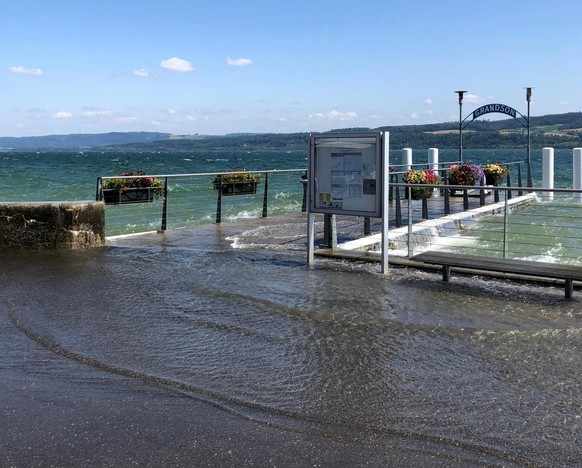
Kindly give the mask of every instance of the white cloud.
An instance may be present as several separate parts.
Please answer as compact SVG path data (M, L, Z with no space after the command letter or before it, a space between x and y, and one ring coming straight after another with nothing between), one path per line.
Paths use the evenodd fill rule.
M101 110L93 111L87 110L89 111L84 111L82 115L85 117L104 117L111 116L112 112L108 110Z
M433 104L433 100L430 98L425 99L424 101L427 105L431 105Z
M186 118L186 120L194 122L197 121L196 117L192 116L193 115L188 115Z
M342 121L353 120L358 118L358 114L355 112L342 112L335 110L333 110L326 114L320 113L309 114L308 117L309 120L321 120L326 119L331 120Z
M242 67L251 65L253 63L251 59L245 58L240 58L234 59L229 57L226 59L226 63L230 66Z
M139 121L139 119L135 117L118 117L114 119L114 120L119 123L135 123Z
M477 104L483 102L483 100L480 96L469 93L465 93L467 94L464 94L464 102L469 103Z
M60 119L65 119L70 118L74 115L73 114L65 111L59 111L52 115L53 118Z
M176 110L172 108L168 108L167 110L166 108L166 113L170 115L173 115L177 113L177 111Z
M189 72L194 69L190 62L176 57L174 57L169 59L160 61L160 67L173 71L180 72Z
M355 112L342 112L335 110L331 110L327 115L328 118L332 120L341 120L339 121L353 120L357 118L358 114Z
M416 113L413 113L409 116L413 119L419 119L419 114L415 112Z
M12 73L19 74L26 74L36 76L41 76L44 74L42 70L43 69L38 68L32 69L28 69L24 67L20 66L11 66L7 69Z
M147 69L143 68L138 68L140 69L134 69L132 73L133 73L133 75L140 77L149 77L149 72Z
M570 102L566 100L562 101L560 103L561 106L565 106L569 104L570 104Z

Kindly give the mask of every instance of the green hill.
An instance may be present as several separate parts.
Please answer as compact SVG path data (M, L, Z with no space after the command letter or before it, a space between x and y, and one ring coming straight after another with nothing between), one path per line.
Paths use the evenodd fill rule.
M233 134L221 136L179 135L151 132L118 132L116 133L61 135L38 137L0 137L0 149L76 149L105 148L120 151L180 151L244 149L263 150L303 150L307 148L309 133L295 133ZM416 149L434 147L442 149L457 148L459 139L458 130L458 121L432 124L396 126L386 126L375 128L347 128L331 130L335 132L347 132L386 131L390 132L390 147L395 148L411 147ZM582 147L582 112L568 113L531 117L531 143L533 148L549 147L560 148ZM525 147L527 143L526 130L514 119L508 119L492 121L482 119L471 122L463 133L463 147L481 149L498 148L518 148Z

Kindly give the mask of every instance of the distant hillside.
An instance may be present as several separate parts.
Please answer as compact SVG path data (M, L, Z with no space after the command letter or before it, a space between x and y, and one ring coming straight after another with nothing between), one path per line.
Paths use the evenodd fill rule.
M169 139L173 136L167 133L151 132L110 132L112 133L55 135L32 137L0 137L0 149L57 149L80 148L88 148L135 143L143 143Z
M235 134L223 136L209 136L192 139L184 138L125 145L114 147L119 150L168 151L222 150L251 148L255 150L303 150L307 148L309 133L277 134ZM332 130L336 132L390 131L390 148L410 147L415 148L457 148L459 139L458 132L458 121L433 124L398 126L387 126L375 128L348 128ZM567 148L582 147L582 112L531 117L531 147L538 148L548 146L556 148ZM481 119L473 121L463 132L463 143L466 148L484 149L493 148L516 148L525 147L527 143L526 130L514 119L491 121Z
M278 134L274 133L256 134L232 134L221 136L173 135L166 133L144 132L59 135L40 137L0 137L0 149L64 149L95 148L122 151L185 151L238 150L246 148L256 150L306 150L308 142L309 133ZM387 126L375 128L348 128L332 130L338 132L390 131L390 148L458 148L458 121L432 124L397 126ZM582 112L540 116L531 118L531 142L533 148L551 147L558 148L582 147ZM501 148L518 148L525 147L527 143L526 130L514 119L492 121L482 119L471 122L463 134L463 147L478 149Z

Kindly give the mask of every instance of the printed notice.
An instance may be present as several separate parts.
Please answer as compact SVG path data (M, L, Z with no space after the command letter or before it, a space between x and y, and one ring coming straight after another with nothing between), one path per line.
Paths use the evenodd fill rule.
M342 213L359 216L379 216L381 209L381 184L378 177L382 175L383 161L382 135L370 133L354 135L338 134L324 134L311 137L310 149L310 207L313 212L328 213Z
M361 152L333 152L331 155L333 163L333 167L331 173L331 183L332 199L339 201L361 198L363 193L363 180L362 176L363 168Z

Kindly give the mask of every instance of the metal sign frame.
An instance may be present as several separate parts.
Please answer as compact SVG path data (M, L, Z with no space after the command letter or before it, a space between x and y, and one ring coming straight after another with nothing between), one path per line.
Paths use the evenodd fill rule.
M307 261L311 264L314 260L315 236L315 213L324 214L375 217L382 217L381 255L382 273L388 273L388 248L389 134L382 132L369 132L367 133L335 133L315 134L310 136L309 171L307 195Z
M367 133L334 133L314 134L310 136L310 162L309 166L310 210L316 213L336 214L358 216L382 217L381 195L382 191L382 132L369 132Z

